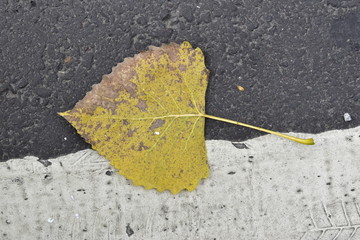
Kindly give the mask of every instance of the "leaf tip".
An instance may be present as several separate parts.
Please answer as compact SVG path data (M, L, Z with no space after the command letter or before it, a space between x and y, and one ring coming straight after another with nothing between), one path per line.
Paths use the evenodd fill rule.
M197 48L196 46L195 51L201 54L203 54L202 50L198 47Z
M57 112L58 115L63 117L71 115L70 114L70 110L63 112Z
M181 48L192 48L192 46L188 41L184 41L181 45Z

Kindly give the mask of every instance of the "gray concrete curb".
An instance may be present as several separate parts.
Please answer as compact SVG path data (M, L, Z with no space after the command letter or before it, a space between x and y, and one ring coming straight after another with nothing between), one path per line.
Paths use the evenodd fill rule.
M122 176L118 175L105 159L92 150L85 150L57 158L47 160L52 163L46 167L35 157L27 157L0 163L0 239L86 239L90 240L109 239L284 239L360 239L360 211L357 194L360 189L359 173L360 165L360 127L351 129L331 131L311 136L317 141L315 146L304 146L273 136L268 135L242 142L241 148L236 148L231 142L214 140L207 141L207 145L211 174L209 178L201 182L197 189L193 192L184 191L177 195L172 195L168 192L160 193L134 186ZM309 137L309 134L295 134L300 137Z

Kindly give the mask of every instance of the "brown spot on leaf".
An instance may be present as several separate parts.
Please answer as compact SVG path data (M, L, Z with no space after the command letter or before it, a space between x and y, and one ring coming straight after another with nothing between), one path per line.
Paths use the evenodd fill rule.
M186 121L186 125L188 126L192 126L193 124L194 123L190 121Z
M128 137L132 137L134 132L132 129L128 129L127 135Z
M139 147L137 151L140 151L149 149L149 147L145 146L143 142L142 141L139 143Z
M167 54L172 62L176 62L180 60L179 54L177 50L178 49L178 45L174 43L171 43L167 45L164 44L161 46L163 49Z
M194 104L193 104L192 100L189 100L189 102L188 106L192 107L190 108L195 108Z
M147 105L145 100L139 99L138 102L139 103L135 106L138 108L142 111L145 112L147 112Z
M156 129L164 125L165 121L166 120L156 119L152 124L150 127L150 130L154 131Z
M89 136L89 134L83 133L81 136L88 142L89 142L91 145L93 141L92 140Z
M175 75L179 78L175 81L178 83L182 83L183 82L182 77L180 74L177 74Z
M135 98L136 96L136 85L134 84L127 84L129 85L124 85L125 90L130 94L130 97Z
M176 72L175 71L178 69L176 67L171 65L172 64L168 64L167 68L168 66L169 70Z
M150 81L154 81L155 80L155 76L152 74L146 74L145 76L146 78L152 80Z
M138 128L132 129L129 128L128 131L127 135L128 137L132 137L135 132L137 132Z
M179 66L179 70L183 72L185 72L187 69L186 65L182 64L180 65Z
M102 124L100 123L98 123L95 128L95 130L99 130L97 129L101 128Z
M126 104L130 103L126 100L122 100L120 101L116 101L114 102L118 105L124 103L122 104Z
M196 53L193 53L192 56L189 56L188 59L191 65L192 64L195 62L195 57Z

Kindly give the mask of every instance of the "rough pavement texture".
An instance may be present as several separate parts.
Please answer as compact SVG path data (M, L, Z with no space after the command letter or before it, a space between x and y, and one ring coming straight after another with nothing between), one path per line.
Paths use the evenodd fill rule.
M360 67L360 37L359 0L295 1L280 0L272 1L253 0L231 1L226 0L178 1L146 1L44 0L19 0L15 1L4 1L0 6L0 160L29 155L35 155L41 158L53 157L89 147L66 121L55 113L69 109L91 89L91 85L100 81L102 75L109 73L115 64L151 45L157 45L161 43L189 41L204 51L211 74L207 98L207 113L245 122L279 131L319 132L331 129L349 128L359 125ZM225 139L238 141L261 135L256 131L209 120L206 129L206 139ZM354 119L350 122L344 122L342 117L345 112L349 112ZM237 85L243 86L246 91L238 91Z
M109 162L92 150L84 150L79 152L48 160L51 164L46 167L37 161L37 157L28 157L0 163L0 240L25 239L52 239L56 240L79 239L97 240L102 239L156 240L160 239L177 240L197 239L206 240L222 239L273 240L327 240L342 239L353 240L360 239L359 162L360 127L347 130L337 130L314 135L318 145L306 146L268 135L245 141L241 149L235 147L228 141L213 140L207 142L209 161L211 172L209 178L202 181L194 192L183 191L176 195L172 195L167 191L162 193L134 186L110 167Z

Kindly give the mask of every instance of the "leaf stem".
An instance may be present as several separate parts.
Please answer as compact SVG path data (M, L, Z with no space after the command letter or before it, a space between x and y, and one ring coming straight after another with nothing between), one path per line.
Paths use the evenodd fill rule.
M312 138L306 139L299 138L291 136L277 132L262 128L251 125L244 123L239 122L223 118L210 115L206 114L203 114L204 117L212 119L229 123L246 127L261 131L275 135L294 141L303 144L308 145L312 145L314 144L314 140Z

